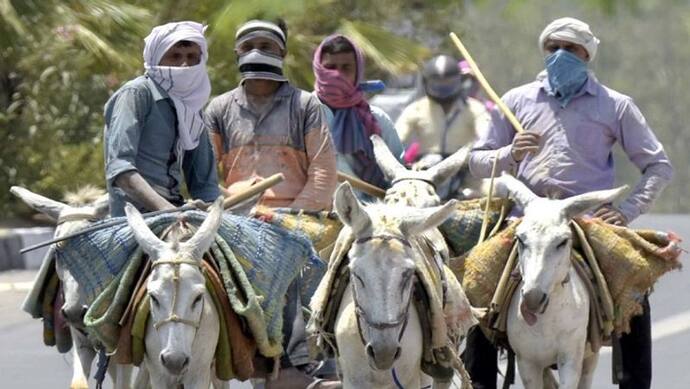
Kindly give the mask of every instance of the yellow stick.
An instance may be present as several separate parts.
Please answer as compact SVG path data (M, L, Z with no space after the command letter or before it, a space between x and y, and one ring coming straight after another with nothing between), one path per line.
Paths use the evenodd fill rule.
M283 173L277 173L254 184L243 191L224 199L223 202L224 209L227 209L246 200L247 200L260 193L285 180Z
M454 43L457 47L465 60L469 65L480 84L492 101L495 103L510 122L518 133L525 131L521 124L510 110L496 93L484 76L483 74L470 54L455 33L451 32L450 36Z
M450 32L450 37L458 49L465 60L469 65L480 84L489 97L499 108L513 126L516 132L524 132L524 128L515 116L496 93L489 83L468 51L454 32ZM496 151L492 167L487 203L485 207L485 212L479 239L478 243L483 242L486 236L488 225L489 211L494 188L494 182L496 173L498 156Z
M382 189L368 183L358 178L339 171L337 173L337 179L341 182L346 181L350 183L353 187L359 190L372 196L380 198L384 198L386 191Z

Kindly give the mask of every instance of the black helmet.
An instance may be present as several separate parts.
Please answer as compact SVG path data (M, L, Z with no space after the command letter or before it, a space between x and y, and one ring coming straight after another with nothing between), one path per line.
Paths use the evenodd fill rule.
M447 55L439 55L432 58L424 64L422 71L425 92L431 98L441 102L454 100L462 94L464 78L460 70L457 59Z

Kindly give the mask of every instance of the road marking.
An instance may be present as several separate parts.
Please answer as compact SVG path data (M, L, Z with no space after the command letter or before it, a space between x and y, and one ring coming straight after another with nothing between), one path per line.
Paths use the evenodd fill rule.
M26 282L18 282L4 283L0 283L0 292L25 291L30 291L33 285L33 281L28 281Z
M656 341L668 337L690 330L690 311L685 311L685 312L665 318L656 322L652 323L652 341ZM600 350L600 354L607 354L611 352L611 347L605 347Z

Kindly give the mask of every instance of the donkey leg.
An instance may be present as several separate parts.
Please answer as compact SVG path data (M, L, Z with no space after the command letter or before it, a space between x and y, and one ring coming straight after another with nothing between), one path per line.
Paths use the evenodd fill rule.
M88 376L89 378L92 363L96 355L96 352L93 348L87 337L79 331L73 328L70 328L70 332L73 340L73 373L70 386L70 389L88 389Z
M539 364L517 357L517 363L519 372L522 382L526 389L544 389L543 374L544 367Z
M215 389L229 389L230 385L229 381L223 381L218 378L217 378L214 373L211 378L212 388Z
M132 365L128 365L113 363L111 363L108 368L108 372L110 375L113 382L113 389L130 389L131 387Z
M544 389L559 389L559 385L557 381L554 376L553 372L551 371L551 367L548 367L543 370L543 377Z
M598 361L598 352L589 355L585 358L583 362L581 375L580 380L578 385L578 389L591 389L592 385L594 374Z
M558 369L559 379L559 389L577 389L583 365L583 352L575 352L574 355L559 357Z
M146 367L145 368L145 363L141 363L138 369L135 379L133 389L150 389L150 378L149 373Z

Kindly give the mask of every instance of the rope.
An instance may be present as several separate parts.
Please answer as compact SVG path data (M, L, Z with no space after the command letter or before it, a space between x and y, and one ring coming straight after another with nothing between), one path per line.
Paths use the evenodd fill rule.
M392 368L391 371L392 377L395 385L397 389L404 389L397 376L395 368Z
M524 129L519 121L496 93L487 80L470 54L456 34L451 31L450 37L466 61L469 65L475 76L484 90L490 98L499 108L513 126L517 133L524 132ZM483 222L478 243L485 241L488 225L490 203L492 199L498 159L498 150L494 157L492 168L487 201L484 212Z

